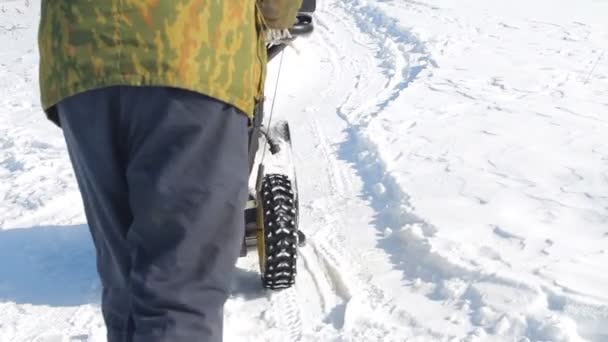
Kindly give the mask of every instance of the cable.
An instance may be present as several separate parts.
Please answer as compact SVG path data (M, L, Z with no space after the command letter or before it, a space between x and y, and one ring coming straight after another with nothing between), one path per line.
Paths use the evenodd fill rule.
M278 91L280 78L282 69L284 53L284 49L281 53L281 54L278 71L275 83L275 87L273 97L269 119L268 125L267 126L269 130L271 124L274 111L274 107L276 102L276 96ZM262 165L265 157L267 147L268 139L265 139L264 144L263 150L263 154L260 163Z

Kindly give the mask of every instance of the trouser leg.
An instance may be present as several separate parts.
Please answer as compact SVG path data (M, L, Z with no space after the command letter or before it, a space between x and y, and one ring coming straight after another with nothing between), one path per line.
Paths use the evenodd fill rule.
M128 199L128 188L126 176L126 155L123 150L124 143L120 133L120 112L119 97L120 93L118 88L105 88L99 90L83 93L62 101L58 106L58 112L72 163L83 201L89 228L95 245L97 266L102 285L102 311L108 332L108 342L131 342L134 327L130 321L130 292L128 288L128 277L130 270L130 258L126 238L129 227L132 221L132 215Z

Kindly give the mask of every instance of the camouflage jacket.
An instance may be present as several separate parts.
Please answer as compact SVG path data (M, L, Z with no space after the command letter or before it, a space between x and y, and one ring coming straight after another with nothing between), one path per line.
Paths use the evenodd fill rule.
M260 24L264 21L253 0L42 0L41 16L38 35L40 55L40 86L42 106L52 119L53 106L64 98L90 89L115 85L132 85L169 86L196 91L230 104L251 116L255 101L262 96L266 62L266 49L260 31Z

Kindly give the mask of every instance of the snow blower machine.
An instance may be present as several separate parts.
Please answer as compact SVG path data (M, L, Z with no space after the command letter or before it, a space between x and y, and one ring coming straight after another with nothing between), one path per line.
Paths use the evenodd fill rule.
M253 119L249 127L249 170L251 183L256 183L250 195L245 212L245 232L241 252L241 257L247 256L248 251L257 249L262 283L265 288L275 290L287 289L294 284L297 272L297 249L305 244L306 237L298 228L298 193L294 167L291 157L291 136L288 123L284 121L272 126L272 109L268 123L264 126L264 102L260 101L256 105ZM295 39L308 35L313 31L313 22L312 15L316 6L316 0L304 0L295 24L285 39L267 45L268 62L281 54L286 47ZM271 157L274 161L282 160L283 167L277 171L265 165L266 157Z

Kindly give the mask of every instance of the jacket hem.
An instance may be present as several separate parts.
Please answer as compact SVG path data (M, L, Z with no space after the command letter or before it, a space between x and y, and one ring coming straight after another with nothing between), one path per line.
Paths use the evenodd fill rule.
M64 99L90 90L107 87L116 86L132 86L169 87L183 89L199 93L225 103L234 107L248 117L252 119L254 110L254 97L249 101L244 101L236 100L225 94L215 91L209 87L201 86L188 86L178 82L170 82L165 79L155 78L142 78L142 76L136 76L122 75L119 77L112 77L99 79L97 78L92 82L81 82L73 84L68 89L72 89L54 97L47 98L42 101L42 106L49 119L57 124L56 112L55 105Z

